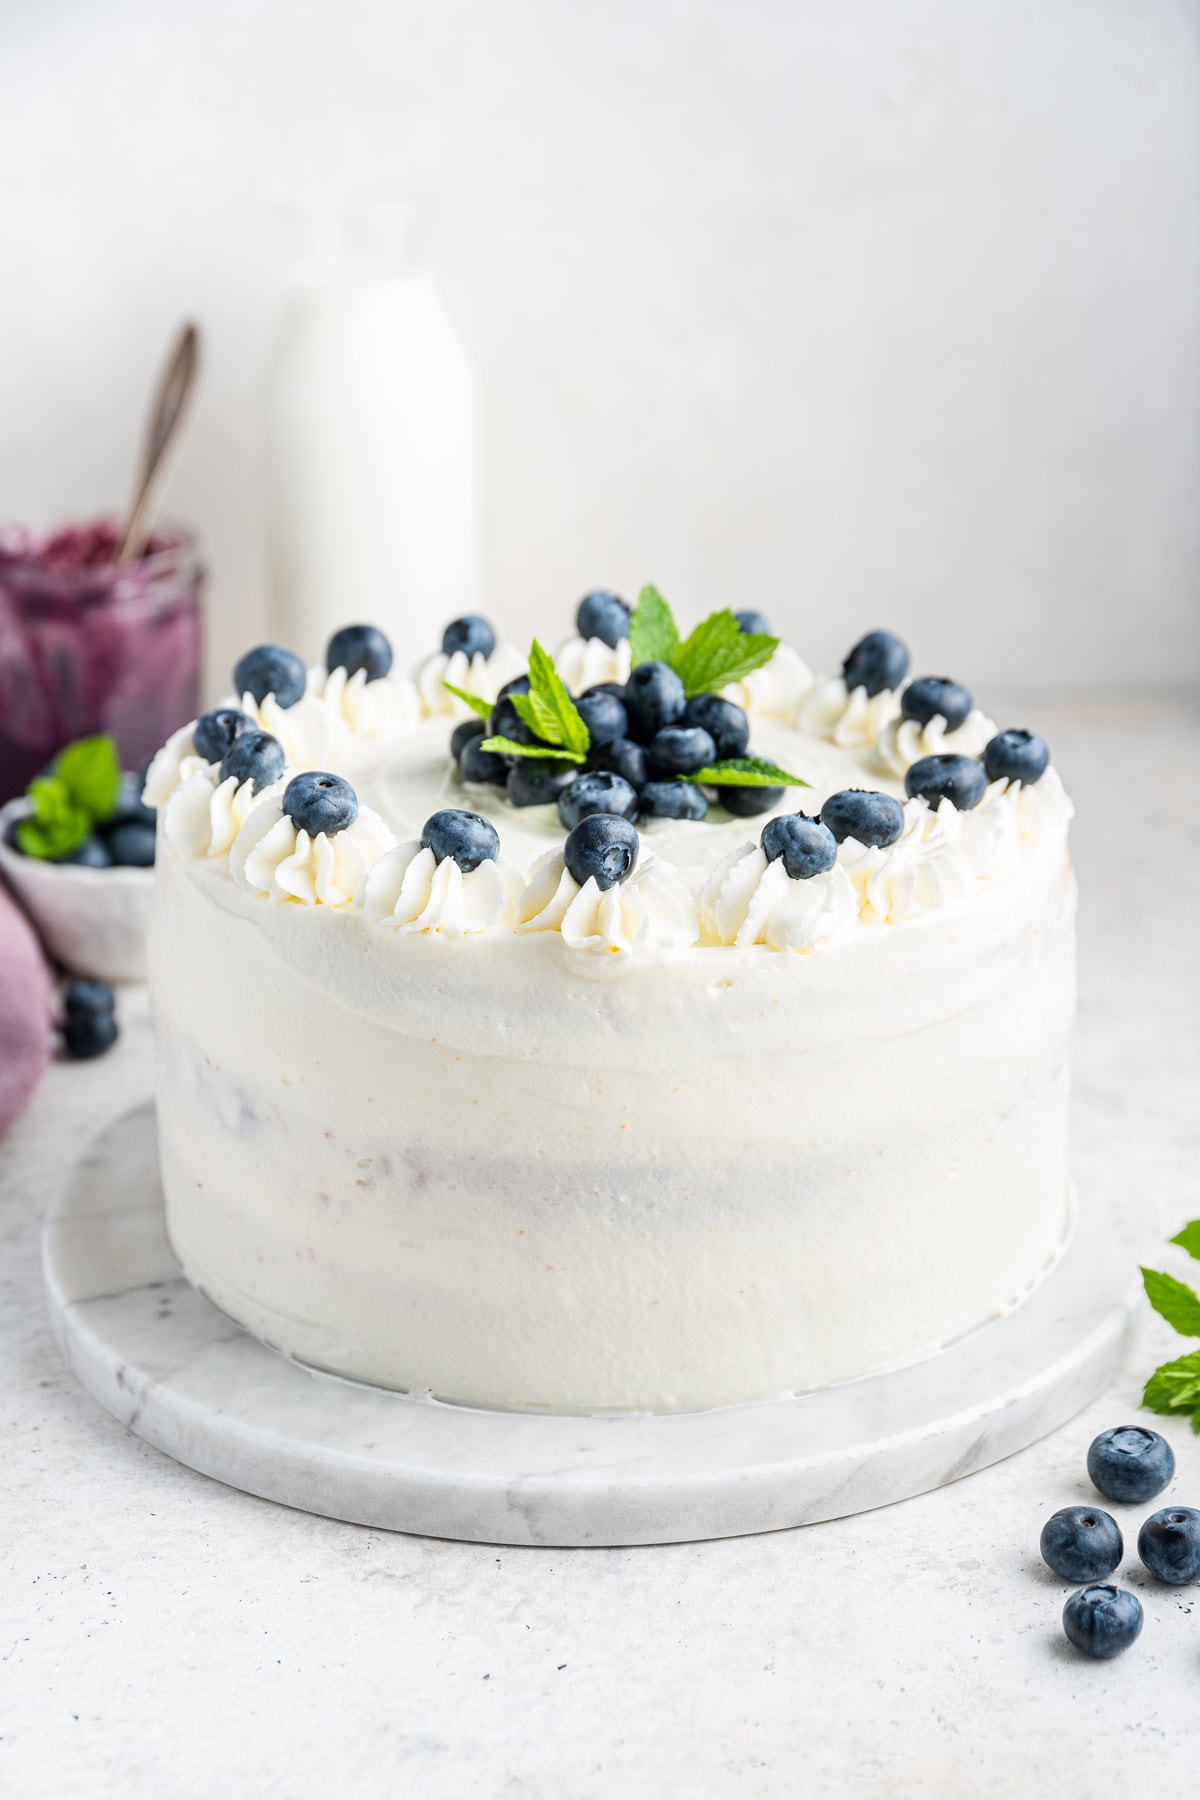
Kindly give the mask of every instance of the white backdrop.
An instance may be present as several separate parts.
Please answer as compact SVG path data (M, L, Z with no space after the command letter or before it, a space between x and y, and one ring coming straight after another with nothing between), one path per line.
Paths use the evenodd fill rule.
M333 182L352 196L435 195L442 208L439 258L449 299L479 364L486 404L488 610L513 634L566 617L585 586L657 581L686 616L721 602L761 605L816 663L829 664L863 628L892 625L913 641L918 664L987 686L1178 683L1196 672L1200 449L1200 12L1183 0L665 0L436 0L7 0L0 21L0 516L42 520L111 506L124 496L151 375L179 318L194 313L208 334L205 384L170 502L203 530L214 575L209 660L214 684L265 617L257 390L277 292L270 201L299 187Z

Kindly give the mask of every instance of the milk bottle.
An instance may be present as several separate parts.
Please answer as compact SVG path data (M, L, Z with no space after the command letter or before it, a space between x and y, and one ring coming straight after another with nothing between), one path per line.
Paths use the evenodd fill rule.
M292 265L266 384L266 467L274 636L314 661L333 631L347 622L378 624L392 640L397 669L407 669L439 641L443 624L480 606L481 534L479 402L474 371L420 247L420 210L410 206L376 207L357 220L327 196L287 208Z

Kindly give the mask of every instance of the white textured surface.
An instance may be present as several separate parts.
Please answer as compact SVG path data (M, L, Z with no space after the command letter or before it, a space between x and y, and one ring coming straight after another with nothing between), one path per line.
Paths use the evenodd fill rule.
M630 1551L497 1550L398 1537L284 1511L193 1476L122 1432L66 1374L41 1312L36 1217L83 1135L147 1091L147 1049L138 998L130 997L123 1045L96 1065L58 1068L2 1150L5 1243L1 1362L13 1391L4 1463L6 1538L15 1571L5 1587L5 1715L0 1785L24 1798L197 1800L232 1785L270 1800L313 1795L587 1797L853 1796L853 1800L1008 1800L1008 1796L1190 1796L1194 1791L1194 1705L1197 1633L1193 1594L1162 1590L1125 1565L1148 1610L1136 1649L1110 1666L1082 1663L1056 1631L1064 1590L1038 1563L1035 1538L1050 1510L1089 1498L1082 1453L1094 1432L1133 1413L1140 1379L1172 1341L1151 1325L1126 1377L1082 1418L1024 1454L941 1492L871 1515L772 1536ZM1180 839L1200 763L1200 738L1177 707L1094 702L1038 715L1080 805L1082 1001L1076 1060L1076 1170L1082 1187L1098 1182L1157 1200L1164 1234L1194 1212L1198 869ZM1200 1488L1200 1449L1186 1429L1167 1426L1180 1462L1170 1497L1193 1502ZM1119 1508L1127 1538L1142 1515Z
M8 0L0 74L0 228L12 278L0 294L0 486L5 514L56 514L123 500L153 369L178 318L197 315L206 333L203 385L169 502L199 526L212 561L211 693L266 624L261 386L278 285L271 200L299 186L332 182L355 196L432 193L443 205L438 251L449 305L478 363L484 404L487 608L515 637L567 612L587 585L658 583L691 618L724 603L761 606L823 668L877 624L908 634L924 670L1050 686L1185 680L1200 656L1195 596L1200 465L1200 162L1195 153L1200 17L1192 0L802 0L612 0L601 9L549 0L352 0L74 3Z

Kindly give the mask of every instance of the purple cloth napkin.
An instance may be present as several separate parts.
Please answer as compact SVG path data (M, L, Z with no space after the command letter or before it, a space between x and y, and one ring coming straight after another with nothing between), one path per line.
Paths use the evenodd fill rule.
M0 1137L6 1132L33 1093L51 1057L53 1042L53 984L49 969L33 929L6 890L0 884Z

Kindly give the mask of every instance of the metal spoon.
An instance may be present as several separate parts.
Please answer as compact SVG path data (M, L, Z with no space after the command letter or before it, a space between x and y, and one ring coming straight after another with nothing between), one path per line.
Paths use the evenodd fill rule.
M119 565L141 558L150 535L155 511L156 490L166 454L177 432L196 379L199 356L199 331L190 321L181 330L157 391L134 499L115 559Z

